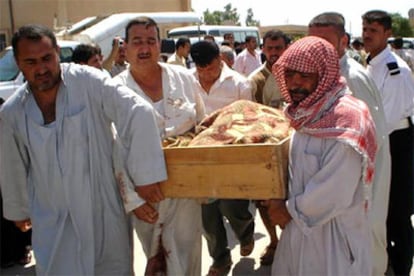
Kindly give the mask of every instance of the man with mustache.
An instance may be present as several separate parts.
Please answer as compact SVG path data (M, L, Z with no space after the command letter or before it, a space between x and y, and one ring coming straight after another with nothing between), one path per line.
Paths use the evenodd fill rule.
M91 67L74 64L60 64L56 38L51 30L39 25L27 25L20 28L12 38L13 52L18 66L27 81L2 106L0 112L0 179L4 216L13 221L23 232L33 226L32 244L36 259L36 271L38 275L131 275L131 251L128 225L113 169L113 137L111 125L118 130L120 140L130 150L125 162L135 164L126 169L135 184L155 183L166 179L165 161L159 140L153 140L158 133L152 107L126 87L115 83L101 72Z
M262 52L265 56L266 60L263 65L250 74L248 78L254 87L253 91L255 91L254 100L259 103L271 106L277 108L281 108L283 101L279 88L271 72L273 65L287 48L290 42L290 38L280 30L271 30L266 32L263 38L263 43ZM272 265L274 254L277 246L278 240L275 227L270 224L266 208L258 202L256 204L263 222L270 238L270 242L262 254L260 259L262 265Z
M411 219L413 212L414 178L414 128L412 119L414 115L414 80L411 71L406 63L388 47L388 39L392 34L392 16L386 12L379 10L371 10L362 15L362 36L365 48L368 54L367 63L367 70L377 86L380 92L384 107L387 131L389 135L391 160L391 177L387 223L387 246L389 263L396 275L409 275L413 261L414 249L414 232Z
M130 21L125 28L125 44L127 60L130 64L129 68L115 77L116 81L129 87L154 107L160 133L153 136L154 141L174 136L182 135L192 130L197 123L201 121L205 114L204 104L201 97L197 92L198 87L196 80L186 67L159 62L161 43L159 29L157 23L151 18L143 16ZM155 275L155 273L164 273L168 275L201 275L201 234L202 230L201 217L201 206L197 200L189 198L165 198L158 183L149 185L134 185L135 191L128 192L128 200L126 204L126 209L134 214L133 223L144 252L148 259L145 275ZM153 214L148 218L147 213Z
M345 19L341 14L334 12L324 12L314 17L310 22L308 26L308 34L320 37L325 39L332 44L337 51L339 56L340 69L341 75L345 78L353 96L364 101L368 106L375 125L378 150L375 165L375 173L372 188L372 203L370 207L369 214L372 232L373 260L373 275L383 275L387 268L387 262L386 221L388 208L389 188L390 184L391 164L389 150L389 143L388 134L385 121L384 108L382 103L381 96L374 82L362 65L346 54L348 42L348 37L345 31Z
M289 167L289 191L287 200L269 200L263 204L269 208L270 222L283 228L272 268L272 275L370 275L372 271L370 241L370 231L367 210L370 195L366 193L373 179L376 148L375 127L368 109L365 103L351 96L344 79L340 76L337 52L331 44L325 40L317 37L309 36L295 42L284 52L273 67L273 71L287 105L285 112L295 130L291 141Z

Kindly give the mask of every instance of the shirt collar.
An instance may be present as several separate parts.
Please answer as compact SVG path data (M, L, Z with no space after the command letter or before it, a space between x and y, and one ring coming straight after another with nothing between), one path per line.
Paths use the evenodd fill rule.
M376 56L372 58L371 59L369 55L367 59L367 64L370 65L377 65L383 62L390 53L391 49L390 51L389 47L387 47Z

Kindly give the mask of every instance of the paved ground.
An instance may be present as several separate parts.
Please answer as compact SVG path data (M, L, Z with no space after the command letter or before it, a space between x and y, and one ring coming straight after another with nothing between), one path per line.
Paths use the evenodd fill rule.
M251 255L247 257L241 257L239 254L240 247L228 225L227 226L229 240L229 244L232 251L233 266L229 275L245 276L266 275L270 275L270 267L260 267L260 254L269 242L269 240L261 220L258 211L255 220L256 225L255 230L255 247ZM32 263L24 267L20 266L15 266L8 269L0 269L0 275L35 275L34 269L35 265L35 259ZM137 254L137 260L134 264L134 268L137 276L140 276L144 274L145 264L145 257L141 249L137 248L135 253ZM205 240L203 238L202 259L202 275L206 275L212 262L209 256ZM414 276L414 267L411 271L410 276ZM392 276L394 273L387 273L387 276ZM414 216L413 218L413 226L414 224Z
M229 275L270 275L270 267L260 267L260 255L262 251L266 246L269 241L268 237L265 233L265 229L258 214L255 219L256 224L255 231L255 248L250 256L241 258L239 251L240 247L237 243L232 231L227 227L229 238L229 245L232 250L233 267ZM35 275L34 266L35 268L35 260L30 264L23 267L18 265L8 269L0 269L0 275ZM134 264L134 268L137 276L143 275L145 267L145 257L141 249L139 248L134 252L138 255L137 260ZM208 252L205 240L203 238L202 259L202 275L206 275L212 262Z

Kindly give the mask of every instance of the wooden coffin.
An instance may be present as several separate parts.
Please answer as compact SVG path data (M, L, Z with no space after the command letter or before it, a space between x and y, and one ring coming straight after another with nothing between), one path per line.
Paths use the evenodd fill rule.
M277 144L253 144L233 145L166 148L164 150L167 166L168 180L160 184L165 197L178 198L216 198L239 199L285 199L287 194L288 158L289 139L288 138Z

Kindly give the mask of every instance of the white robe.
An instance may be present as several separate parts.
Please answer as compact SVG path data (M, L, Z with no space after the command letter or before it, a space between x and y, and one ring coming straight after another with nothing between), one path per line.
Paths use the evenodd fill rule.
M372 185L372 198L369 215L371 223L372 232L373 260L373 275L384 275L387 268L388 260L386 230L386 225L391 177L391 163L389 145L389 139L384 111L380 93L372 79L368 76L364 67L353 59L345 55L340 59L341 75L345 77L349 88L352 92L353 96L364 101L369 108L373 120L375 124L376 133L376 137L378 148L375 161L375 170L374 179Z
M368 219L364 206L364 189L361 179L362 158L354 149L333 139L319 139L296 131L292 136L289 166L289 194L287 204L288 210L293 219L283 230L274 259L272 270L272 275L370 275L372 267L371 260L371 243Z
M166 198L157 205L159 216L157 223L149 224L133 216L133 225L140 241L144 252L148 260L158 252L159 241L161 236L163 246L168 253L166 258L167 268L167 275L201 275L201 236L202 232L201 217L201 205L194 199L176 199ZM157 119L161 133L157 137L168 137L182 134L194 127L204 116L204 105L201 98L196 92L196 81L186 68L173 65L159 63L162 68L163 100L155 103L146 95L132 77L129 70L118 75L114 80L128 86L154 106L156 110ZM144 202L131 187L125 187L129 190L125 194L125 206L127 211L131 211L139 206Z
M126 87L117 85L97 70L89 67L70 64L61 64L62 80L56 100L56 120L45 127L42 114L35 101L33 95L25 85L15 95L2 106L0 138L1 159L0 180L3 196L4 216L11 220L22 220L30 217L33 227L32 243L36 259L37 275L130 275L132 266L128 225L115 179L112 164L112 142L111 123L114 123L123 142L130 150L127 161L129 174L136 183L151 183L166 179L166 170L160 142L152 138L158 134L152 107Z

